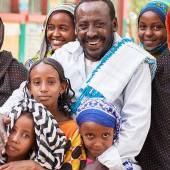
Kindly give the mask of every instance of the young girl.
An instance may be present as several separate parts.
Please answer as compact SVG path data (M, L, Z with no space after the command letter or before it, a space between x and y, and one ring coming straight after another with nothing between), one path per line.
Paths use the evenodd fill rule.
M35 145L35 138L34 123L32 114L28 112L23 112L19 118L16 121L10 133L6 146L7 162L15 161L20 160L24 160L29 159L29 152L34 149Z
M40 49L36 55L32 58L27 61L25 65L26 65L27 68L30 68L31 64L40 59L51 56L54 52L54 51L62 46L67 43L76 39L75 31L74 14L75 5L71 4L60 4L58 5L49 11L49 12L44 23L43 39L42 42Z
M27 98L17 104L12 110L9 114L11 121L10 125L8 125L7 132L9 137L6 146L6 154L0 162L5 165L0 167L0 169L6 169L11 168L11 164L7 164L15 161L27 160L32 159L43 167L47 169L60 169L63 162L65 146L66 139L64 133L59 129L58 124L51 113L41 104L32 99Z
M45 58L39 61L38 61L32 65L29 71L28 80L27 86L32 98L41 103L51 112L59 124L59 126L66 136L67 137L67 141L65 158L64 163L61 169L67 169L71 168L77 170L80 168L81 160L85 160L85 157L81 142L81 139L78 130L76 122L71 118L71 112L70 108L71 98L75 95L71 87L69 80L65 77L64 72L62 66L58 62L53 59L49 58Z
M137 159L143 170L156 169L170 169L170 160L169 162L170 154L170 138L167 136L170 136L170 121L169 117L170 109L170 64L170 54L168 50L170 32L167 26L170 25L166 21L170 19L170 13L169 9L170 5L170 1L164 0L159 0L153 1L147 3L142 9L138 18L139 23L138 26L138 31L139 39L144 45L145 50L149 51L156 59L157 63L157 67L156 72L154 79L152 83L152 90L151 113L151 122L149 132L147 136L146 140L141 151L138 156ZM141 28L146 28L143 31L143 36L140 36L142 31ZM148 47L153 47L150 51ZM148 33L146 32L150 32L150 36ZM145 34L145 39L143 38Z
M74 95L74 93L72 89L71 88L70 81L65 77L64 72L62 67L58 62L53 59L49 58L45 58L37 62L31 67L29 71L28 86L30 93L34 99L43 104L53 115L59 124L59 126L66 136L67 138L67 147L66 145L67 151L65 156L65 162L62 167L62 169L68 169L71 167L75 170L80 168L80 160L81 160L85 159L84 154L83 156L84 152L82 149L80 136L78 132L78 128L76 123L71 117L71 113L72 115L70 108L71 100Z
M115 143L117 142L120 129L120 118L118 112L114 106L112 104L101 99L97 99L93 98L95 99L88 99L83 102L80 106L77 111L77 115L76 119L78 126L79 124L80 133L82 137L86 150L87 157L86 164L86 169L91 168L89 167L95 166L95 161L99 155L100 155L107 150L111 149L110 147ZM110 162L110 167L109 169L112 169L116 167L116 170L120 170L123 169L123 165L126 170L131 170L133 169L131 164L127 161L126 160L123 164L119 161L117 162ZM106 167L101 167L101 169L107 169Z
M149 52L151 54L157 59L158 59L162 56L166 55L168 50L167 45L167 33L165 25L165 19L168 12L169 6L170 8L170 4L168 1L164 0L156 0L152 1L149 1L141 10L138 17L138 34L140 42L145 50Z

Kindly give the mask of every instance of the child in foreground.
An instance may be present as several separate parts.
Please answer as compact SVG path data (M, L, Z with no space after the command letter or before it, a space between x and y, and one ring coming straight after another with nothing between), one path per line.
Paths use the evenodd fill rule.
M82 142L76 121L72 117L72 112L70 108L71 100L74 96L74 92L71 87L70 80L65 77L63 68L56 60L49 58L45 58L38 61L32 65L29 71L28 82L28 88L32 97L37 101L43 104L52 114L58 123L60 128L64 133L67 139L66 149L65 154L64 163L61 168L64 170L68 169L79 170L82 165L80 164L84 164L85 156L85 152L82 145Z
M101 99L97 99L93 98L95 99L88 99L83 102L80 106L77 111L77 115L76 119L78 126L79 124L80 133L82 137L85 146L87 157L85 170L91 167L95 167L95 162L98 158L98 156L102 155L103 152L107 152L107 150L111 149L110 147L118 140L118 136L120 131L120 117L118 112L114 106L112 104ZM121 170L125 169L127 170L131 170L133 169L131 163L127 162L126 160L123 164L120 162L110 162L110 166L109 170L113 170L112 166L116 164L117 166L116 170ZM104 169L109 169L103 166L101 169L106 170ZM115 155L111 155L111 157L114 156Z
M0 169L10 169L10 162L16 161L27 160L33 160L44 168L49 169L59 169L63 162L65 148L66 138L63 132L59 128L57 122L48 110L41 104L32 99L26 98L28 99L23 100L16 105L9 114L11 121L7 127L7 131L8 139L6 146L6 155L0 161L1 164L3 164Z

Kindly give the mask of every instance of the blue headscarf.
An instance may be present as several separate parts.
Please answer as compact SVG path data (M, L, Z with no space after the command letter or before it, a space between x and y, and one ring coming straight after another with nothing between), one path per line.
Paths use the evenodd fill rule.
M94 122L103 126L114 128L116 133L114 139L117 139L120 129L120 115L119 115L117 110L112 104L101 99L97 99L93 98L94 99L88 99L83 102L79 107L77 110L77 115L76 120L78 125L80 126L82 123L87 122Z
M139 20L143 13L147 12L148 11L152 11L156 13L160 18L163 24L165 25L165 23L166 15L167 15L170 3L170 0L154 0L150 2L145 5L141 10L139 14L138 21L139 23Z

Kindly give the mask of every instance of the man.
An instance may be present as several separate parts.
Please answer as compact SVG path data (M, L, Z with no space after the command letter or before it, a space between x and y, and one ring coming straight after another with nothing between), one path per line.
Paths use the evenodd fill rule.
M150 124L151 91L151 72L149 68L149 64L144 61L153 61L153 65L156 60L147 58L148 57L152 58L149 54L138 47L129 40L118 37L116 33L117 29L117 21L115 17L115 10L111 0L84 0L80 2L75 11L76 30L78 39L78 41L69 43L57 50L52 57L59 61L63 67L66 75L71 81L72 87L75 91L77 99L73 107L75 110L86 97L99 97L110 101L121 110L122 124L121 130L118 142L101 155L95 163L95 165L86 169L99 169L103 165L109 169L117 170L122 168L121 161L125 165L123 166L132 168L131 164L133 164L133 169L137 169L139 168L136 164L134 157L137 156L141 149L145 140Z
M103 97L113 102L122 112L121 116L123 122L121 132L117 146L113 146L110 150L97 159L103 164L109 168L114 168L114 163L119 162L121 157L123 162L124 159L130 159L135 165L134 157L139 153L147 135L150 123L151 90L151 77L149 69L149 65L140 59L141 56L150 56L149 54L144 52L133 44L125 46L126 42L122 42L121 39L119 46L116 42L117 40L115 34L117 27L117 22L115 17L114 8L110 2L106 0L94 1L88 0L84 0L77 6L75 11L76 31L79 42L70 43L57 51L55 53L52 57L61 62L64 68L66 76L70 78L72 86L75 91L78 98L75 107L78 107L79 103L83 102L83 98L90 97ZM112 48L111 57L109 57L110 53L106 53ZM136 62L136 68L132 68ZM109 165L108 161L112 162L112 165ZM127 57L127 62L123 59ZM133 165L134 169L138 167ZM128 55L132 55L130 59ZM129 76L125 76L126 72ZM77 91L81 88L81 92Z

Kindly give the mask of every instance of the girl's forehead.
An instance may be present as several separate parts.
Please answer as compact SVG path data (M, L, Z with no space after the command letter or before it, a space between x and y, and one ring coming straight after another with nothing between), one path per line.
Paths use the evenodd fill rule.
M161 21L160 16L155 12L150 10L145 12L141 15L140 19L144 17L148 18L149 19L155 17L160 19Z
M52 65L42 62L39 63L32 68L32 70L39 68L38 69L52 68L54 69L54 67Z
M58 21L59 22L63 20L64 21L74 22L74 16L72 17L70 16L72 15L67 12L63 11L55 11L57 12L53 12L49 17L47 23L49 24L51 21L56 22L56 25Z
M59 77L59 73L58 72L52 65L41 62L42 63L37 64L35 67L34 66L30 72L30 76L32 76L36 74L36 75L43 76L47 76L47 75Z

